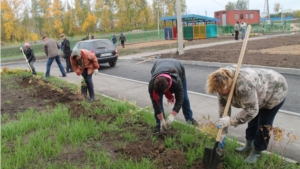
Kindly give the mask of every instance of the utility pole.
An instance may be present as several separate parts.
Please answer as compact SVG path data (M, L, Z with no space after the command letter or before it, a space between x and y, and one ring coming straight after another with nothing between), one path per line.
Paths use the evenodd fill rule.
M281 23L283 23L283 4L282 6L281 19Z
M265 0L264 8L264 12L265 26L264 28L266 32L266 27L268 23L269 25L270 20L269 11L269 5L268 0Z
M180 55L184 54L183 45L183 41L182 26L182 22L181 9L181 5L180 0L176 0L177 17L177 28L178 44L178 54Z
M157 0L157 6L158 20L158 36L160 35L159 26L159 22L160 24L159 19L160 21L159 14L159 6L158 2L160 1Z

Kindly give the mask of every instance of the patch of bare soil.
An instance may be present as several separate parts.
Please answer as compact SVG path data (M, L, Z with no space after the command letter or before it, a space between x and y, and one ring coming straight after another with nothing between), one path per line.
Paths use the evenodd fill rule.
M95 151L100 153L104 151L109 154L111 160L117 159L119 157L141 161L144 157L156 162L155 165L162 169L183 169L187 168L192 169L200 169L204 168L200 159L198 158L191 164L187 167L187 158L186 154L188 148L199 147L201 143L196 143L196 145L191 145L185 146L182 150L176 149L170 149L164 146L165 139L170 137L177 138L177 132L174 128L153 136L152 130L154 129L142 121L132 120L130 113L124 115L127 120L123 126L121 126L123 130L119 132L109 133L101 133L85 142L83 146L77 147L75 148L70 145L65 145L62 151L58 156L47 160L53 163L62 164L69 162L80 165L78 167L85 164L88 159L87 149L92 149ZM92 108L109 109L103 105L99 99L85 107L79 102L84 99L81 95L70 92L67 88L63 88L60 90L51 90L51 88L47 86L47 82L42 80L29 77L17 78L5 81L1 81L2 88L1 89L2 94L1 111L2 114L9 114L14 116L18 113L22 112L29 108L32 108L38 110L45 110L45 106L51 106L57 103L61 103L65 105L69 105L69 110L72 114L73 119L82 116L93 119L98 123L104 121L108 122L109 124L115 121L118 115L115 113L111 113L103 115L95 114L94 109ZM125 130L136 135L136 141L128 143L127 144L122 136ZM155 141L151 141L152 136L156 137ZM14 84L17 85L13 88L9 84ZM221 163L218 168L218 169L222 168ZM92 166L92 168L96 167L100 166Z
M284 36L252 41L248 41L243 61L243 64L266 66L276 67L295 68L300 69L300 55L296 52L299 52L300 39L300 35L294 35L292 36ZM214 62L231 63L236 64L238 61L238 59L242 45L241 41L240 43L236 43L209 47L197 49L186 50L184 55L173 54L173 58L180 60L190 60L199 61ZM162 54L162 58L172 58L171 54ZM289 50L293 50L288 53L281 51L287 51Z
M9 81L1 80L1 94L2 98L1 103L1 113L7 113L13 116L19 112L23 112L29 108L33 108L39 110L45 110L45 106L53 106L57 103L68 103L74 101L80 101L84 98L80 95L71 93L66 87L60 90L51 90L45 81L40 80L28 77L16 77Z

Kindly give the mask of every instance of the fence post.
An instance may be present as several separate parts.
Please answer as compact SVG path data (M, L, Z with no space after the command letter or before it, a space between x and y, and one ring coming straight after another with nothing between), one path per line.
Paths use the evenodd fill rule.
M289 20L289 27L288 30L289 28L289 33L291 33L291 22Z
M130 31L128 34L128 40L129 38L128 42L130 43Z
M159 30L160 34L159 32L159 39L161 39L162 34L161 30Z
M73 46L73 38L70 38L70 49L74 48L73 47L72 44Z

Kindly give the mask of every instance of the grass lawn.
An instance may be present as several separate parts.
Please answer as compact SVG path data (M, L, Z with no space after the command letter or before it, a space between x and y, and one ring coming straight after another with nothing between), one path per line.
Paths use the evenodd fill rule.
M201 126L203 132L199 131L196 127L178 122L174 122L168 131L157 134L152 134L152 130L155 124L151 108L139 109L134 102L123 100L118 101L97 95L95 102L91 103L85 101L79 92L79 86L54 77L44 80L40 76L32 77L30 72L18 69L3 68L1 75L1 91L2 95L1 110L1 168L5 169L18 168L44 168L49 169L58 168L90 168L113 169L147 169L176 168L180 169L189 168L203 168L202 161L205 146L213 147L216 134L215 124L208 120L208 123ZM247 165L243 161L247 154L237 154L234 149L239 146L236 140L227 140L226 150L221 163L218 168L283 168L300 168L295 164L288 163L275 154L263 154L258 163L254 165Z

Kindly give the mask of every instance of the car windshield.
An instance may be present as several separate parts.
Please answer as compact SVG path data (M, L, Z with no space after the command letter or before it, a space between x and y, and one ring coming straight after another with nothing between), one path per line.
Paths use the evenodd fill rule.
M92 44L94 49L101 49L110 47L114 44L110 43L112 42L108 40L100 40L96 41L93 41Z

